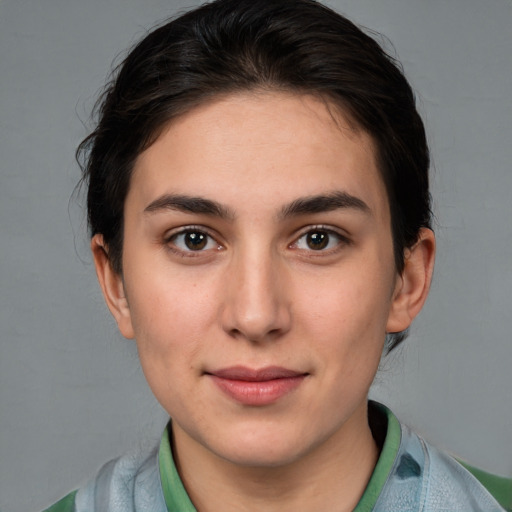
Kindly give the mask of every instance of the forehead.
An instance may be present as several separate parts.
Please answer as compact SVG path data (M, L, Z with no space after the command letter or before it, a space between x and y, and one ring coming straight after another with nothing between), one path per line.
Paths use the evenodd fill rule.
M241 209L275 207L303 196L341 190L364 200L377 215L387 216L388 204L384 185L378 169L374 143L368 134L354 125L337 107L310 95L295 95L288 93L260 93L230 95L205 104L172 121L153 144L140 155L136 162L127 201L137 201L139 208L143 208L161 194L185 194L208 197Z

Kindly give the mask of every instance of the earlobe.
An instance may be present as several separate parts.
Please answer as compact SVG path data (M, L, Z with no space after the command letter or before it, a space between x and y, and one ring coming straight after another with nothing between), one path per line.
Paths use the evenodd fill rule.
M425 303L430 287L433 272L435 256L435 237L433 231L427 228L421 228L418 240L412 248L406 250L404 270L397 280L387 326L387 333L393 333L403 331L408 328Z
M113 269L111 263L108 252L108 248L104 242L102 234L95 234L91 241L91 248L93 255L96 272L100 286L102 290L104 298L111 313L115 319L122 335L127 338L133 338L134 334L131 320L131 316L128 302L126 298L122 276Z

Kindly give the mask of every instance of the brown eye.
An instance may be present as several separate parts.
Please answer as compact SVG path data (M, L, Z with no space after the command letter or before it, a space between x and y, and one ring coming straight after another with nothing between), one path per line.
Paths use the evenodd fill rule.
M324 231L317 231L315 232L311 232L306 235L306 243L308 247L313 250L321 250L325 248L329 243L329 234Z
M327 251L343 245L350 243L348 239L335 231L328 229L314 228L301 235L293 245L294 248L305 251Z
M187 230L176 234L170 238L169 243L182 252L195 252L217 248L220 247L213 238L205 232L197 230Z
M184 234L184 242L187 248L191 250L201 250L205 248L207 244L208 238L204 233L196 232L190 232Z

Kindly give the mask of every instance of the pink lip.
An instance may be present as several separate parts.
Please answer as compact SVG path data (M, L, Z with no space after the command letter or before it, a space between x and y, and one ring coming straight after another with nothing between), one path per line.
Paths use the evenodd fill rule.
M271 404L298 387L308 374L280 367L268 367L256 370L241 366L235 366L233 367L207 372L217 386L228 396L245 405L258 406Z

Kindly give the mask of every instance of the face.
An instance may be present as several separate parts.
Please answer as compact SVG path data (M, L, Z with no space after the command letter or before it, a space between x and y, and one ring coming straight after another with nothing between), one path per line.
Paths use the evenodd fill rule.
M395 272L388 200L378 169L371 137L352 126L342 114L313 97L278 93L246 94L221 99L197 108L170 124L154 144L137 159L125 205L123 276L111 277L118 294L112 309L122 333L136 340L142 366L152 391L172 418L176 438L196 445L207 452L237 464L260 466L291 463L338 436L355 436L364 427L367 395L381 356L386 331L396 326L401 278Z

